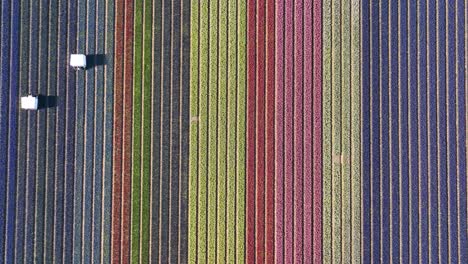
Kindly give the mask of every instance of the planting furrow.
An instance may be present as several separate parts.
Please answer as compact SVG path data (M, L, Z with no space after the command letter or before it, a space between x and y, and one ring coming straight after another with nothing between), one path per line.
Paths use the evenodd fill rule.
M27 159L28 153L27 148L28 144L27 139L28 130L27 126L28 122L28 115L26 111L19 111L18 132L18 149L26 150L18 153L17 186L17 192L16 201L17 205L16 224L15 259L18 261L24 261L25 253L26 229L26 220L27 192L26 194L28 180L27 177ZM20 3L21 9L20 43L19 48L20 52L19 85L20 85L19 90L20 95L28 93L29 73L29 19L29 2L25 0Z
M265 235L265 262L270 263L274 261L275 237L274 216L275 200L275 112L275 28L275 1L267 0L265 14L265 63L266 67L265 72L265 143L265 195L264 199Z
M106 8L104 0L99 0L96 2L95 25L95 41L96 45L93 51L88 51L88 54L94 54L95 57L91 60L91 65L92 69L95 73L95 81L93 89L94 95L94 130L94 165L93 180L92 184L93 188L92 209L92 262L97 263L101 262L102 248L102 221L104 212L102 207L104 194L103 183L103 153L105 141L104 140L104 119L105 107L104 102L106 87L104 66L106 62L105 53L105 40L106 34L105 27L106 19L105 12Z
M159 262L160 258L160 242L159 232L161 224L160 217L160 210L161 206L160 197L161 190L160 186L161 170L161 121L161 112L162 78L162 53L163 49L162 22L162 0L153 1L153 22L152 26L153 30L152 59L152 100L152 117L151 121L152 125L151 153L152 151L151 161L152 165L151 172L151 237L150 246L151 244L150 254L150 261L154 263Z
M65 73L66 82L64 88L66 91L66 132L65 164L65 179L64 220L63 247L63 262L71 262L74 256L75 248L74 244L79 242L74 238L81 232L79 228L75 229L75 194L78 195L75 191L75 179L78 183L82 176L81 174L77 174L75 165L76 149L79 149L82 145L77 145L78 141L76 132L77 128L77 117L76 112L78 88L76 81L82 78L77 78L75 71L69 68ZM68 57L70 53L78 52L77 35L78 30L77 19L78 14L77 10L78 4L76 0L70 0L66 6L66 14L60 17L60 24L66 26L67 31L67 35L60 44L66 46L63 51L63 60L68 62Z
M236 178L237 174L236 157L236 139L237 133L236 129L237 125L237 113L236 109L237 99L237 28L237 1L228 1L226 13L227 17L226 24L227 65L226 73L227 79L226 95L227 99L226 106L226 135L227 139L226 152L226 210L226 257L225 261L231 263L235 262L236 254L236 217Z
M350 130L351 142L350 148L351 178L351 240L350 244L351 250L351 261L356 262L361 262L361 178L361 86L361 59L360 54L361 50L360 21L360 0L351 0L350 23L350 29L351 33L350 38L350 46L351 52L350 65L350 80L351 90L350 95L351 105L350 109L351 113L350 119L351 125ZM320 179L315 173L315 182L319 186L313 188L320 193ZM314 237L319 237L320 229L316 230L314 226ZM314 213L315 219L321 219L321 212ZM320 241L314 239L314 245L320 245ZM319 27L314 30L316 34L320 34ZM316 71L321 72L320 64ZM320 150L320 144L316 144L319 152ZM320 134L320 128L314 132ZM319 199L320 195L315 195L316 199ZM320 82L320 72L317 80ZM315 52L320 54L320 49ZM321 164L320 158L316 159ZM322 153L316 153L319 157ZM315 256L320 255L319 251ZM320 91L318 91L318 96L320 96Z
M124 59L124 0L117 0L115 3L115 37L114 86L115 90L114 97L114 105L113 140L112 169L113 173L112 188L112 240L111 245L112 257L111 259L112 263L120 262L121 258L121 236L122 196L122 168L123 158L122 154L123 146L123 87L124 67L123 63Z
M199 131L199 90L201 89L199 79L200 81L200 65L199 61L200 55L200 31L199 33L200 25L200 9L198 3L192 3L190 11L190 41L191 45L190 52L190 116L189 127L190 131L189 140L189 167L188 198L189 202L188 215L188 260L191 264L197 261L198 243L198 198L198 179L199 175L198 171Z
M430 157L429 134L428 130L430 113L429 109L429 92L427 92L429 83L429 72L427 68L429 49L429 45L428 32L430 27L427 21L429 20L427 6L429 4L423 1L416 8L416 4L411 6L417 11L412 10L411 16L417 15L411 21L411 27L418 25L418 32L414 28L410 35L411 58L410 65L411 70L410 99L410 107L411 151L411 178L410 209L412 214L410 232L411 230L411 247L408 249L412 259L419 259L423 262L429 262L430 254L429 243L431 239L429 230L430 218L430 205L426 206L420 203L429 203L430 166L429 161Z
M275 205L275 243L274 256L276 260L284 260L284 182L285 176L284 163L285 157L283 153L284 151L285 134L284 123L285 107L284 109L285 88L284 55L285 47L284 39L285 23L284 8L285 2L284 1L278 1L275 12L276 16L275 25L275 73L275 151Z
M362 93L363 107L363 136L362 140L367 143L363 143L363 175L369 175L372 173L371 168L372 159L371 150L372 145L370 143L372 135L371 130L371 120L372 118L370 114L372 97L371 96L371 91L370 87L371 83L371 79L370 75L371 67L370 41L371 37L369 34L364 34L363 39L363 58L362 62L363 64L362 71L364 77L362 83L363 89ZM372 184L372 180L370 178L364 178L363 186L362 190L364 195L363 202L363 242L374 238L371 234L372 227L371 226L371 206L373 206L371 190ZM368 242L363 248L364 252L362 258L363 262L371 261L372 257L372 252ZM371 7L369 2L363 2L362 17L368 17L370 14ZM371 24L376 22L363 20L362 31L370 31L371 27Z
M468 233L463 230L467 230L467 212L468 214L467 205L467 149L466 144L467 136L466 129L468 116L466 102L467 102L466 73L467 58L466 57L467 48L466 37L467 18L466 9L466 2L459 0L456 4L456 27L457 31L456 44L456 70L455 68L457 79L456 87L457 123L457 173L459 176L457 179L458 192L457 190L458 208L458 218L459 232L458 236L459 240L458 251L460 262L464 259L468 259L468 254L465 250L468 246ZM425 233L425 230L420 231Z
M55 21L58 26L54 35L58 35L57 42L58 40L56 55L58 64L55 70L57 91L56 96L61 99L57 101L56 128L55 132L57 137L55 159L55 207L53 226L53 252L50 254L54 261L60 263L64 261L63 254L64 250L63 246L65 239L64 233L65 229L65 199L66 195L65 190L67 187L65 183L66 176L65 169L67 142L66 134L67 106L68 97L66 92L67 88L66 84L67 80L67 64L68 60L67 47L67 39L68 29L66 23L62 23L66 20L68 14L67 10L68 4L61 2L57 4L58 13L54 16L59 20Z
M341 135L343 131L342 126L341 114L342 106L342 78L341 55L342 51L341 42L341 19L342 7L339 0L332 0L331 23L331 90L331 168L331 184L332 196L330 197L332 207L331 211L332 215L331 217L332 231L331 235L332 243L332 261L339 261L342 257L342 231L341 227L342 223L342 197L343 193L341 180L343 159L342 137Z
M6 178L7 170L7 156L0 158L0 170L4 176L0 178L1 189L0 190L1 194L0 195L0 243L1 247L0 252L3 257L4 253L4 249L5 237L4 228L6 220L6 192L7 176ZM0 142L2 147L2 152L6 151L5 147L7 143L7 125L8 119L6 118L7 112L6 104L2 104L6 107L0 107L0 116L2 117L0 122L1 126ZM5 24L2 28L0 36L0 42L2 49L0 52L0 64L2 67L2 72L7 70L8 66L3 66L3 61L2 57L6 56L3 50L3 31L9 32L9 28ZM2 88L0 100L4 103L7 101L6 89L3 89L5 85L3 79L3 73L1 73L0 88ZM4 11L3 2L0 6L0 20L4 17L2 11Z
M10 43L9 87L9 102L8 106L9 118L8 149L8 167L7 172L8 182L7 189L8 187L6 209L5 258L5 262L13 262L15 259L15 252L16 230L15 226L16 222L16 214L18 209L16 201L17 179L16 174L17 168L18 146L17 138L18 134L18 118L19 80L19 66L20 62L19 49L19 42L20 38L19 34L20 26L20 3L18 1L11 3L10 18L11 16L10 26L11 30L9 39ZM3 68L7 63L7 62L1 64Z
M36 157L34 160L36 164L36 178L35 180L36 190L35 227L35 234L34 238L35 254L35 259L44 259L45 224L46 176L46 156L48 151L47 140L47 130L48 126L47 117L49 110L46 108L41 111L37 111L37 126L35 131L37 134L36 144L37 148ZM32 60L31 67L35 67L38 72L38 77L33 79L36 83L37 95L47 95L47 72L49 61L47 57L49 40L48 36L49 20L49 15L48 4L46 0L41 0L39 5L38 38L37 60ZM36 10L31 12L37 12Z
M124 45L124 93L123 97L124 101L123 124L123 160L122 191L122 198L121 241L121 258L124 263L130 260L130 252L131 204L131 189L132 151L132 116L133 72L134 74L133 67L133 39L134 33L133 29L134 13L134 4L133 0L126 0L125 4Z
M134 30L134 53L133 62L134 74L132 87L133 93L133 100L132 149L132 157L131 210L131 262L135 263L139 263L140 241L140 225L141 191L141 179L142 175L141 170L141 162L142 154L141 150L142 128L142 74L143 49L142 45L143 39L143 1L136 1L135 3Z
M418 145L420 153L418 158L419 168L419 175L418 179L419 189L419 202L425 201L426 205L421 207L418 215L420 223L418 230L420 233L420 255L419 255L421 262L429 262L429 237L428 233L429 229L429 221L430 217L429 212L429 194L428 189L429 177L429 158L428 151L429 147L428 142L428 122L427 122L429 113L428 108L428 96L427 92L428 76L426 67L428 50L427 43L427 1L421 1L418 5L418 25L419 25L417 34L418 62L417 72L418 92L417 118L418 129L419 145ZM388 208L390 216L392 211ZM391 226L390 222L387 226ZM389 250L391 255L391 250Z
M315 36L313 31L314 27L314 17L318 10L314 10L313 5L313 0L305 0L303 4L304 11L303 12L303 44L304 48L303 53L304 58L303 61L303 129L304 129L302 141L304 145L303 150L303 211L303 253L302 258L313 261L316 253L314 249L313 234L314 234L313 225L313 219L314 199L313 190L315 186L314 177L314 166L315 158L313 154L314 146L320 144L313 133L315 129L313 121L315 117L314 104L314 78L316 74L314 71L314 64L320 62L320 60L315 60L313 52L316 45L313 40ZM313 43L310 46L304 43ZM321 123L318 128L321 130Z
M84 118L84 161L83 166L84 170L83 185L83 216L82 223L83 227L82 242L82 261L89 264L92 260L93 248L93 219L94 215L93 211L93 203L95 196L94 194L95 188L100 186L94 186L95 170L96 166L94 162L95 140L94 141L95 129L95 117L96 67L86 71L85 76L85 84L83 93L84 101L84 110L81 114ZM83 17L86 21L83 39L83 50L85 54L96 54L96 11L97 9L96 0L87 1L86 16Z
M245 262L245 254L246 244L245 246L246 228L245 213L246 205L245 201L246 197L246 128L247 94L247 44L247 1L243 0L239 0L237 8L238 20L237 35L237 93L236 97L237 101L237 145L236 150L237 158L236 169L237 167L236 188L236 259L241 263Z
M207 104L208 112L208 126L207 130L208 144L207 158L208 162L207 185L207 196L208 208L212 207L216 208L218 188L217 183L218 170L217 165L217 158L218 136L217 131L218 105L218 82L219 78L218 73L219 62L218 57L219 53L218 49L219 27L218 17L219 7L219 0L209 2L208 13L209 28L208 43L208 100ZM212 263L216 263L217 248L218 242L216 239L216 229L217 221L216 216L217 210L213 209L207 212L207 262Z
M0 146L0 150L3 154L8 152L8 143L9 139L8 134L9 121L8 116L9 108L8 110L9 100L9 88L10 54L10 11L11 7L10 2L6 1L1 3L1 8L0 13L2 26L1 33L1 47L0 58L1 72L0 89L1 87L0 96ZM8 161L8 155L2 155L0 158L0 224L0 252L2 260L5 254L6 232L7 207Z
M408 50L410 54L409 57L408 95L409 123L409 137L408 141L410 146L409 153L409 195L408 199L410 219L409 220L409 240L410 246L408 249L411 262L420 262L420 242L419 229L420 225L419 218L419 195L420 189L419 180L420 176L419 155L419 130L418 121L419 117L418 108L418 63L417 59L418 55L418 11L417 2L411 1L408 6L409 12L408 26L409 30ZM384 198L389 195L388 184L386 180L388 173L385 171L382 174L381 189L385 191L380 192L382 204L381 210L386 210L382 215L382 226L390 225L385 220L389 207ZM387 160L386 153L388 150L388 137L381 134L382 169L387 170L387 165L383 161ZM382 91L381 108L388 108L387 96L382 96L388 94L383 88ZM382 244L385 245L387 241L390 241L388 231L382 228ZM387 118L381 118L385 121L381 123L381 128L383 132L388 131ZM390 259L389 251L382 248L382 256L384 260ZM381 83L385 84L387 80L386 74L381 74ZM381 16L387 15L385 9L381 6ZM382 56L382 64L387 63L387 56ZM381 34L383 37L385 32L382 28L387 25L382 24ZM386 47L381 45L382 52L386 52ZM385 116L387 110L381 110L383 117ZM453 139L456 140L455 134Z
M294 84L294 26L294 5L293 1L286 1L284 11L285 21L284 44L285 47L283 60L285 60L284 65L284 103L284 136L285 140L284 145L284 215L284 262L293 262L294 238L294 216L294 209L293 197L294 163L293 159L294 155L294 144L293 140L294 132L294 89L292 88Z
M418 117L418 99L417 68L418 64L417 59L417 38L418 34L417 29L417 2L410 2L408 6L409 12L408 28L409 32L409 44L408 51L410 52L408 66L409 71L408 82L408 94L409 98L408 104L409 114L408 120L409 124L408 141L410 146L409 153L409 195L408 200L410 216L409 223L409 240L410 246L408 249L411 262L419 262L419 212L418 205L419 187L418 180L419 176L418 149ZM386 173L384 171L381 182L382 186L381 197L388 196L386 177ZM388 139L382 135L381 137L382 159L384 161L387 150ZM382 231L382 242L384 245L387 239L389 242L388 232ZM381 108L386 108L386 97L382 96L381 103ZM389 253L382 248L382 254L384 259L389 259ZM382 226L389 226L384 220L385 214L382 214ZM381 79L382 84L386 81L386 75L382 74ZM382 210L389 211L385 206L385 202L383 202ZM387 170L385 162L381 165L383 170ZM385 131L386 126L384 122L381 126L383 131ZM382 63L386 63L386 56L383 56ZM385 110L382 110L382 118L385 114ZM382 16L385 15L381 7ZM380 48L385 50L383 44ZM380 92L386 94L384 90Z
M391 190L391 231L392 242L391 249L391 254L398 257L400 253L399 242L400 244L399 227L399 206L394 206L400 202L399 187L399 140L398 142L399 129L398 114L399 116L398 89L391 89L389 95L390 99L390 138L390 152ZM389 19L391 28L389 32L390 43L389 44L390 63L389 70L390 87L397 87L399 82L398 77L398 70L399 66L397 53L398 55L398 5L392 4L389 8L390 15ZM363 78L362 86L365 80L366 82L368 78ZM363 221L363 226L367 227L367 223ZM365 133L365 127L363 127L363 133ZM363 77L366 72L362 71ZM365 198L368 199L367 193ZM363 188L363 190L363 196L365 193ZM367 213L367 210L362 210ZM363 232L363 239L365 235ZM363 38L366 36L364 33Z
M458 217L459 213L457 193L458 189L458 179L460 176L458 171L457 148L457 118L456 114L457 84L457 79L456 32L456 1L447 1L446 11L447 19L446 28L447 26L446 35L447 59L446 63L447 79L446 101L447 109L446 113L447 117L447 164L447 175L448 179L447 183L448 215L448 224L449 262L460 262L464 260L459 255L460 240L457 238L460 236L459 231ZM414 260L419 260L418 250L420 245L419 219L417 218L420 204L419 197L419 188L412 188L412 213L415 218L412 223L412 237L414 241L412 244L412 256ZM414 47L411 51L414 57L418 56L417 43L417 39L412 38ZM418 166L417 158L418 150L415 151L416 161L412 160L413 166ZM415 75L414 80L414 90L417 89L417 79ZM417 96L417 91L412 94L413 101ZM417 182L418 177L414 176L413 182ZM417 75L417 70L413 68L413 74ZM414 3L410 8L417 9ZM417 122L417 117L415 117L412 122ZM418 133L418 128L416 128L414 132ZM413 22L413 28L415 28L415 22ZM452 176L457 174L457 178ZM463 247L464 252L467 247ZM412 103L417 104L417 101Z
M9 102L10 96L9 92L10 88L10 70L11 66L10 61L10 33L11 29L10 18L11 5L10 2L2 2L0 12L2 26L1 33L1 42L0 63L1 67L0 86L1 89L0 94L0 146L1 144L0 151L3 153L8 153L9 145ZM9 173L8 169L9 165L8 159L8 155L2 155L0 158L0 207L0 248L1 259L3 259L5 255L5 247L7 240L6 222L9 214L8 209L8 193ZM14 133L14 128L10 131Z
M179 206L178 229L179 233L178 242L178 261L182 263L188 263L188 205L189 201L188 197L189 157L189 142L190 106L189 102L190 98L190 29L191 26L190 21L190 1L185 0L181 0L181 9L180 22L181 31L180 35L181 45L180 68L181 69L180 78L180 103L179 107L180 111L179 143L180 141L179 158L180 167L179 180L179 193L178 200Z
M392 207L391 215L392 243L391 250L393 256L400 256L400 232L399 228L400 222L400 207L395 205L400 203L399 170L400 154L400 149L398 137L399 135L399 91L396 89L391 89L390 98L390 116L391 120L390 125L390 143L391 161L390 165L391 175L391 190L392 196L391 201ZM392 47L390 51L390 85L392 88L397 86L399 82L398 78L399 72L398 51L399 47L398 30L398 5L392 3L390 10L391 31L389 32L390 38L390 42L389 46ZM363 240L367 239L365 231L363 234ZM362 84L364 88L364 83L367 78L363 78ZM363 133L366 133L366 128L363 127ZM363 204L363 212L367 211L364 206ZM366 222L363 221L363 226L367 226ZM362 194L365 194L364 189ZM367 215L365 219L370 216ZM363 38L366 36L364 33ZM365 197L369 199L367 195Z
M163 18L162 23L162 58L161 103L161 125L160 138L161 142L160 185L160 232L159 236L160 248L160 262L169 262L170 244L170 190L170 184L171 170L170 172L171 152L171 114L171 81L172 69L171 65L172 43L172 32L171 28L172 22L172 3L169 1L163 1L162 10L162 14Z
M75 125L75 157L74 164L75 168L74 179L74 201L73 236L73 260L79 262L83 262L84 247L83 242L84 240L88 241L90 237L83 238L84 227L83 226L85 205L84 192L85 169L84 165L85 140L85 119L86 111L85 107L86 99L86 72L76 72L76 88ZM86 53L86 34L87 6L85 1L78 1L76 10L77 14L77 38L70 41L77 41L76 46L76 53Z
M257 25L256 16L256 1L248 0L247 3L247 35L248 39L256 41L247 41L247 91L248 95L247 108L247 147L246 151L247 155L246 188L247 186L246 195L246 262L256 262L256 246L255 242L256 232L256 215L255 211L256 203L256 181L255 177L256 171L256 139L256 101L257 97L256 92L257 65L256 30ZM261 45L264 43L258 43Z
M293 43L294 49L293 55L294 61L293 70L294 74L293 81L293 113L294 117L293 126L293 146L294 150L293 161L294 166L292 175L293 179L293 216L294 220L293 239L293 247L292 252L294 261L303 261L303 184L304 170L303 166L304 160L304 143L303 139L304 129L304 119L303 115L304 101L304 82L303 84L304 68L303 62L304 56L304 48L303 37L304 33L303 22L303 5L302 1L294 0L294 39Z
M153 10L152 1L146 0L144 2L143 53L143 78L142 83L143 87L142 91L143 95L142 102L143 106L142 113L142 174L141 184L142 186L141 197L141 239L140 237L141 252L140 261L146 263L150 261L149 257L150 253L150 236L151 232L150 221L151 199L150 195L151 181L151 133L152 131L151 120L152 100L151 102L152 74L152 26Z
M115 25L115 1L107 1L105 5L105 27L106 35L104 39L105 43L105 64L104 68L105 74L104 83L105 81L104 108L104 127L103 164L103 197L102 208L103 212L102 225L102 234L101 263L109 263L111 262L112 218L112 191L113 183L112 179L113 175L113 153L114 149L113 140L114 128L113 130L114 98L114 67Z
M153 30L152 35L153 39L152 48L152 96L151 100L152 110L151 128L152 132L151 145L151 161L152 165L151 170L151 221L150 248L149 257L151 262L156 263L160 261L160 247L161 241L159 236L160 224L160 210L161 206L160 201L160 195L161 191L160 187L161 169L160 171L161 161L161 143L160 139L161 135L161 112L162 78L162 49L162 18L162 0L153 1L153 15L152 26Z
M324 262L331 262L332 241L331 236L332 229L331 216L332 205L331 201L332 191L331 171L332 167L331 136L332 131L331 122L332 81L331 60L332 47L331 8L332 1L328 0L323 0L323 80L323 96L322 108L323 114L323 127L322 131L323 145L322 143L323 151L323 162L322 166L323 170L323 179L322 183L323 187L323 226L322 230L323 242L323 247L322 258Z
M321 38L321 20L320 18L321 10L319 1L313 1L309 0L304 2L305 13L304 14L304 43L313 43L313 46L305 47L304 54L304 124L305 128L304 135L304 142L312 142L309 144L305 143L304 154L304 229L304 259L311 259L316 262L321 261L321 231L316 229L321 225L321 197L316 190L321 190L320 181L321 183L321 157L316 155L321 153L321 133L322 125L320 117L321 111L321 80L320 76L322 55L320 50Z
M218 99L217 106L218 110L217 121L217 189L216 216L216 239L217 243L216 252L216 263L226 263L226 246L227 242L226 235L226 214L227 210L226 206L227 198L227 158L227 17L228 19L227 9L228 1L221 0L219 3L219 7L218 50Z
M25 256L25 262L31 262L35 259L36 248L35 237L36 231L36 224L35 214L37 205L36 204L36 172L37 162L36 157L38 145L37 144L37 112L28 112L29 119L27 126L29 129L27 132L28 144L26 149L28 153L27 158L27 188L26 192L27 198L26 221ZM35 12L39 9L39 1L36 1L30 4L29 15L30 18L29 23L29 35L29 59L28 64L29 70L28 93L38 94L38 68L39 62L38 58L39 40L39 12Z
M351 166L350 162L351 156L351 74L350 70L351 60L351 17L350 0L341 1L341 13L340 54L340 66L341 70L339 73L341 76L340 84L341 88L341 107L340 111L341 127L341 159L340 163L341 170L340 175L341 183L341 233L341 261L348 263L351 262L351 251L352 247L351 240L352 235L351 230ZM388 146L381 149L388 152ZM382 216L382 221L386 220ZM384 172L388 173L388 169ZM382 117L385 115L382 112Z
M437 106L437 92L437 71L438 67L437 62L437 47L436 43L437 39L437 29L436 25L437 19L437 10L436 1L428 1L428 12L428 65L429 97L428 104L433 107L429 107L429 121L428 119L429 127L429 172L429 191L430 195L429 200L430 206L429 210L431 215L430 222L429 235L431 236L430 249L430 259L435 262L439 262L439 239L432 239L432 236L437 236L438 234L439 219L438 194L438 178L439 170L437 164L438 157L437 130ZM396 114L393 118L397 124L399 120L398 119ZM399 175L397 173L395 181L399 181ZM399 73L397 68L391 72ZM395 244L395 248L400 247L399 243ZM395 37L395 43L400 40L396 37ZM395 219L399 219L399 215L395 215ZM397 59L395 64L399 64Z
M443 50L439 46L446 47L447 41L447 36L443 30L448 30L446 21L439 15L447 13L444 9L444 2L429 1L427 9L428 13L428 33L427 37L428 61L428 65L420 65L420 67L427 67L428 79L428 88L427 94L428 98L428 120L423 120L430 126L429 130L429 150L427 155L429 159L429 198L431 204L429 209L430 221L429 239L431 243L429 252L431 261L448 262L449 250L446 239L450 239L448 227L446 222L449 218L448 214L447 201L448 193L441 188L447 188L448 180L443 178L451 175L447 173L447 164L443 165L447 160L445 156L448 140L442 138L450 135L444 131L448 128L445 118L449 117L448 109L442 107L448 107L446 97L446 90L450 89L448 85L448 81L444 80L448 73L446 67L449 59L445 57L450 52ZM410 57L416 56L422 52L414 49L412 42L417 40L411 41L411 50L407 49ZM409 254L413 258L415 249L411 249L412 245L403 254ZM412 61L408 67L412 78L414 65ZM417 129L413 125L414 121L410 120L410 130ZM400 181L406 181L401 177L407 177L409 176L400 174ZM413 243L413 237L411 232L410 237L410 241L405 243ZM410 231L415 231L419 231L417 229L410 227ZM410 40L415 33L410 31ZM398 41L402 42L406 40L397 37ZM400 236L407 237L407 234L400 233ZM413 161L411 156L410 163L414 167ZM419 207L424 207L424 204L419 203ZM412 105L416 102L413 101L410 107L416 108ZM411 200L412 196L404 198ZM413 210L418 208L411 205ZM420 21L414 22L420 25ZM408 133L408 131L403 131L402 133ZM416 88L411 87L411 91ZM409 98L410 102L414 98ZM421 119L421 115L416 118ZM409 145L413 147L413 142ZM403 184L400 188L404 188ZM412 191L410 195L414 195Z
M399 139L400 145L400 172L399 176L400 180L400 232L401 262L410 262L410 228L409 183L410 172L409 151L410 144L409 139L409 58L409 30L408 18L409 14L408 5L409 1L404 1L399 4L399 57L400 61L399 66L400 77L399 88L399 101L400 117L399 115L400 129ZM378 197L380 191L378 182L379 172L374 165L376 161L379 149L379 143L375 131L378 127L378 101L374 101L374 98L379 95L371 88L371 120L372 124L371 135L371 163L372 183L371 188L373 197ZM379 48L378 41L378 5L374 3L371 7L371 15L373 15L371 23L371 80L370 87L374 87L378 82L378 74L379 70L378 57L378 52ZM378 244L377 247L373 247L372 258L379 257L380 252L376 252L380 247L380 240L379 228L373 228L372 237L372 242ZM376 200L379 198L372 198L372 211L379 211L380 208ZM375 221L379 219L380 214L373 213L372 226L377 225L380 221L374 224ZM441 170L440 173L445 174Z
M171 15L172 19L171 24L171 96L171 110L169 121L171 123L170 128L170 134L171 146L169 158L170 160L170 177L169 186L170 190L169 199L169 226L170 231L169 246L169 262L180 262L179 257L179 227L180 209L179 205L180 179L181 174L180 167L180 146L180 140L181 136L180 129L181 113L180 104L180 96L182 92L181 81L181 26L181 0L172 1L172 7Z
M199 58L199 90L198 94L199 100L199 111L197 117L197 122L199 127L198 152L191 155L198 155L198 204L197 235L197 254L193 257L197 259L192 261L198 262L207 262L207 222L208 224L207 215L209 209L207 196L208 158L208 90L209 85L208 81L209 49L209 6L208 2L201 2L199 6L200 13L199 24Z
M436 42L437 52L437 102L436 106L437 110L437 150L438 158L437 162L438 170L438 193L439 199L438 203L439 211L439 216L438 234L437 238L439 241L439 254L441 262L449 262L450 252L450 248L449 244L450 240L449 234L448 195L448 180L449 178L447 162L448 146L447 124L448 112L447 98L448 82L448 70L446 69L448 61L447 30L448 21L447 4L447 0L437 1L437 38ZM404 233L405 241L404 248L409 247L409 232ZM408 171L401 176L404 184L406 183L409 176ZM403 197L405 202L409 203L408 189ZM409 224L409 219L401 225ZM409 131L407 126L404 132ZM405 212L411 213L405 208ZM406 227L403 231L409 231ZM406 37L402 35L402 40Z
M45 209L44 220L45 224L44 231L44 256L43 261L49 263L54 261L54 254L53 250L54 244L54 230L62 227L54 224L54 216L61 209L55 207L55 202L56 196L60 195L60 189L56 188L56 181L62 181L56 178L56 147L63 144L58 144L61 136L64 131L57 132L57 110L56 106L58 102L55 96L58 95L57 87L58 39L56 36L58 36L58 2L51 1L45 9L49 9L48 20L44 23L48 23L47 41L48 52L43 55L48 62L45 66L44 81L46 84L44 88L46 98L45 103L47 107L46 118L46 142L46 151L45 155L46 161L45 175Z
M313 43L313 59L314 66L313 70L314 74L313 81L314 86L313 93L313 134L314 138L313 147L313 155L314 159L313 168L313 185L314 189L313 200L314 207L313 216L313 228L314 232L313 237L314 262L318 262L322 261L322 250L323 236L322 229L323 223L322 214L323 208L322 185L323 172L322 168L322 139L323 124L322 111L322 91L323 87L322 82L322 69L323 57L322 48L323 44L322 33L322 0L314 0L313 29L314 42Z

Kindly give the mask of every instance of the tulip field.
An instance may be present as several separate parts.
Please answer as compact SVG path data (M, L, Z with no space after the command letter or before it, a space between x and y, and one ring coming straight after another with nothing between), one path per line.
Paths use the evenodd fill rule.
M466 0L211 0L0 0L0 263L433 263L465 263L468 259L467 204L467 89ZM86 54L87 67L79 71L70 66L70 54ZM38 110L21 109L21 96L38 96Z

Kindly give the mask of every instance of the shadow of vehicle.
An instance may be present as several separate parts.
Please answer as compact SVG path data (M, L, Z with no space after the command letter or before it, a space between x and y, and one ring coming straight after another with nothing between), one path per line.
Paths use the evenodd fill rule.
M38 109L52 108L57 106L57 104L58 96L52 95L51 96L45 95L38 95Z
M87 63L86 69L90 69L98 66L102 66L107 64L107 59L105 54L89 54L91 55L86 55L86 65Z

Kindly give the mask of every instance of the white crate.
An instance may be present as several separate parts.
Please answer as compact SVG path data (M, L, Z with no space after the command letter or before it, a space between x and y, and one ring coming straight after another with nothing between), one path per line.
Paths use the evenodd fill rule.
M74 67L76 69L86 69L86 56L83 54L71 54L70 59L70 66Z
M37 110L38 108L38 97L36 96L29 95L27 96L21 97L21 108L27 110Z

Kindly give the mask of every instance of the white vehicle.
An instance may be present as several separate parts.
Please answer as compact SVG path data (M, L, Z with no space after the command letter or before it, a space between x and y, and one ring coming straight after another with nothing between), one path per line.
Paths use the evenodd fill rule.
M70 66L71 66L76 70L85 70L86 68L86 55L82 54L71 54L70 59Z
M29 95L27 96L25 96L21 97L21 109L30 110L37 110L38 108L38 98L37 96Z

